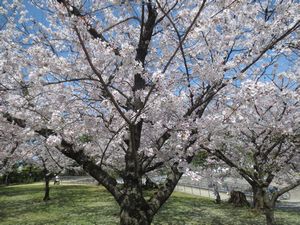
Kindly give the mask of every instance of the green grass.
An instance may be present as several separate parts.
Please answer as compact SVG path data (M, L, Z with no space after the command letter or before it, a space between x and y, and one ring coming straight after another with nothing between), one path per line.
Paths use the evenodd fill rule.
M83 185L68 185L52 186L50 194L51 200L46 203L42 201L43 193L43 186L40 184L20 185L5 187L0 187L0 225L45 225L49 224L54 225L113 225L118 223L118 217L119 209L113 198L103 187ZM235 225L264 225L264 216L245 208L235 208L225 203L218 205L214 204L211 199L179 193L174 193L167 203L165 204L155 218L152 224L167 225ZM295 211L281 211L277 210L275 216L279 225L300 225L300 213Z

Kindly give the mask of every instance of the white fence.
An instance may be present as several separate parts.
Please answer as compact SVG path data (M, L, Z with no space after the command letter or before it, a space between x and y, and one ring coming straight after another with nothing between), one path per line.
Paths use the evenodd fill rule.
M193 180L188 177L182 177L175 189L177 191L205 197L214 198L213 184L217 185L222 200L229 199L229 192L233 190L242 191L247 197L251 202L252 196L251 187L240 179L230 178L224 179L223 183L214 183L213 180L206 178L201 179L201 181L197 181ZM97 184L98 182L93 178L89 176L61 176L61 183L68 182L83 184ZM280 200L288 200L292 199L292 200L296 197L293 192L289 192L280 197ZM159 183L165 179L165 175L160 177L156 177L152 179L154 182ZM118 183L123 183L119 178ZM299 201L296 198L295 201Z

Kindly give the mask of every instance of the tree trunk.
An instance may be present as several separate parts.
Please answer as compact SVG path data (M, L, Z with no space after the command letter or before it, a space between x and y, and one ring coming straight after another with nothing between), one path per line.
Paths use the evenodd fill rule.
M142 129L142 120L135 125L130 125L129 128L130 133L129 140L126 141L128 145L128 149L125 156L126 166L125 172L123 176L124 184L124 194L119 202L121 210L120 217L120 225L150 225L153 218L153 213L150 209L150 207L143 195L143 188L142 181L141 166L138 157L138 151L140 143L140 137Z
M273 225L277 224L275 222L274 213L274 209L265 209L265 213L267 225Z
M153 216L149 214L149 210L147 210L147 207L149 206L141 204L138 208L136 202L133 203L131 200L131 204L132 202L134 206L130 206L130 205L122 207L120 215L120 225L150 225L152 221L153 217Z
M249 202L248 202L244 193L239 191L231 191L229 201L228 199L228 203L231 203L238 207L245 206L250 206Z
M256 210L262 211L264 208L264 193L263 189L253 185L252 187L253 195L253 208L258 209Z
M219 192L217 192L216 195L216 201L215 199L216 203L216 204L220 204L221 202L221 198Z
M219 193L217 184L214 184L213 187L213 191L216 198L215 201L216 204L220 204L221 202L221 198Z
M47 201L50 200L50 187L49 185L50 181L50 177L46 175L45 178L45 189L43 201Z
M266 224L269 225L275 225L274 210L275 204L275 200L271 198L271 197L268 192L267 194L266 188L262 188L257 186L252 186L253 192L253 207L258 210L264 213L266 217Z
M121 212L120 213L120 224L123 225L150 225L153 218L153 214L147 202L143 196L142 185L140 181L139 183L139 179L131 179L127 177L127 178L124 183L125 187L125 193L120 203Z
M6 174L5 181L5 185L8 186L9 184L9 174Z

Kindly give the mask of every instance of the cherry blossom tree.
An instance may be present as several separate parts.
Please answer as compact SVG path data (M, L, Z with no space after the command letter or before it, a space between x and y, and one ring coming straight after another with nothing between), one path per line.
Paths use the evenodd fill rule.
M210 128L206 128L207 134L206 145L203 138L200 146L207 150L210 154L220 159L246 180L251 185L253 192L254 207L262 211L266 214L267 224L271 225L275 224L274 217L274 209L276 201L282 194L300 185L299 167L300 153L300 114L299 107L300 99L299 84L289 78L283 76L272 81L274 82L248 81L243 83L241 87L233 91L228 91L227 94L220 103L219 109L214 108L214 115L208 115L206 119L211 121ZM273 193L269 192L271 184L281 187Z
M7 22L0 35L3 41L0 66L1 70L0 84L6 89L2 93L1 115L6 121L23 129L28 129L47 139L47 144L57 148L64 155L74 160L80 165L112 194L120 207L120 224L150 224L154 216L172 193L177 183L200 146L196 142L200 132L199 124L206 109L214 100L219 91L228 86L248 78L257 67L269 60L274 60L284 64L280 57L295 61L295 55L291 49L291 45L298 37L300 24L299 17L299 3L292 1L195 1L189 0L93 1L67 0L47 1L31 0L25 4L20 0L8 0L3 2L1 13L7 16ZM146 198L142 185L142 178L161 169L168 172L164 182L150 198ZM116 174L123 179L125 185L119 185L112 174ZM290 64L285 70L296 68L298 64ZM30 14L29 9L38 12L37 16Z
M43 139L37 136L29 136L35 133L31 132L26 134L22 133L24 139L18 138L16 142L12 142L12 139L7 140L5 135L5 140L1 140L1 144L3 144L4 148L1 152L0 172L6 173L10 171L16 164L22 162L29 163L37 168L41 168L43 172L45 184L45 189L43 200L46 201L50 200L50 182L54 177L62 172L66 169L71 168L73 160L71 160L63 155L59 150L54 147L48 146Z
M43 200L46 201L50 200L50 181L55 177L62 173L65 169L70 168L72 165L73 160L69 160L71 159L65 157L59 150L54 147L48 146L42 141L44 140L39 140L35 138L32 143L29 144L30 152L34 154L31 158L31 162L36 166L40 167L43 171L45 184L44 195ZM34 152L32 148L34 148Z

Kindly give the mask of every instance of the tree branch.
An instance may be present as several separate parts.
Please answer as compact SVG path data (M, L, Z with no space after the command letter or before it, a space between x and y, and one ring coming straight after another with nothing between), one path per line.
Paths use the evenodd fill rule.
M106 84L101 75L101 73L99 73L97 69L94 65L88 51L82 38L79 31L75 25L74 29L76 33L79 40L81 46L85 54L87 60L90 66L93 71L97 76L105 91L109 97L111 101L123 119L129 124L131 124L131 122L125 115L120 108L114 97L110 91L109 90Z
M168 61L164 68L162 72L165 73L173 59L177 53L180 48L180 46L182 46L189 33L196 22L202 11L206 2L206 0L203 0L202 4L199 9L197 13L189 27L187 29L184 36L183 37L175 51L171 57Z

